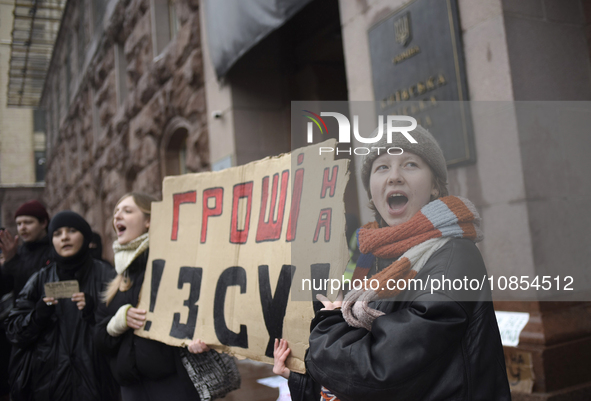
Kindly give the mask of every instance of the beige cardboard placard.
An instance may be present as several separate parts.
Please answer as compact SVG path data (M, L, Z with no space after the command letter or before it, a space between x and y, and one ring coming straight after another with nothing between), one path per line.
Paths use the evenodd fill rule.
M535 379L533 370L532 355L531 353L512 348L504 348L506 366L511 392L528 393L532 393Z
M530 313L502 311L495 311L498 326L501 337L502 346L509 346L516 347L519 343L519 337L522 331L529 321Z
M221 171L168 177L164 180L162 201L153 204L150 231L150 253L139 307L148 311L146 326L136 334L176 346L188 344L195 337L218 349L255 360L272 363L273 341L277 336L287 339L292 352L287 366L297 371L304 372L303 358L308 344L310 322L314 315L310 278L340 278L348 259L343 198L348 176L348 160L334 160L334 153L320 154L319 146L335 146L335 140L296 150L290 154L269 158Z
M68 281L49 282L44 285L46 297L50 297L56 299L67 298L71 298L73 294L79 292L79 284L77 280L66 280Z

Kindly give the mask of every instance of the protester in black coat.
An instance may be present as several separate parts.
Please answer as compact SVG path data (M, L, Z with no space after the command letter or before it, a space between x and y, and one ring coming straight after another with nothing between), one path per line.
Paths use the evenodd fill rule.
M92 236L90 226L82 217L71 211L57 213L48 228L52 240L55 262L44 268L31 277L16 300L16 305L7 319L7 337L14 346L10 366L11 397L15 401L72 401L76 400L95 401L119 400L119 391L104 358L94 346L93 335L96 307L106 284L114 275L108 265L91 257L88 246ZM80 290L70 299L54 299L46 296L45 283L76 280Z
M44 206L39 201L33 200L21 205L15 213L15 220L17 227L18 235L14 237L7 229L0 229L0 248L2 252L1 281L0 285L2 298L0 305L0 314L2 322L13 307L17 296L32 275L51 262L51 245L47 236L47 227L49 223L49 216ZM5 328L2 324L0 336L0 395L5 395L9 393L8 376L8 367L12 348L5 335ZM22 246L18 246L19 238L23 240Z

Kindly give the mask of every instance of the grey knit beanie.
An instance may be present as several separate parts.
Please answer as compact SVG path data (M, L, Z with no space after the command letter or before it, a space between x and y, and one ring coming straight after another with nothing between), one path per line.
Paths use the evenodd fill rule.
M386 128L384 124L384 133L381 139L375 144L370 147L371 152L364 156L361 171L363 184L371 199L369 186L372 164L379 156L385 153L388 148L393 147L397 147L420 156L430 167L436 177L447 183L447 168L445 159L442 151L434 137L425 129L419 125L413 130L408 133L419 143L412 143L402 135L392 135L392 143L387 143ZM378 128L370 135L373 137L377 136ZM386 148L381 150L378 156L378 147Z

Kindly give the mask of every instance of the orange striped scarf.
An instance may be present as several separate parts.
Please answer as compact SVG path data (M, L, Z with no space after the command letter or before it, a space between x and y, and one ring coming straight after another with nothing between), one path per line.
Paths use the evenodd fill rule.
M343 315L348 324L354 327L363 327L370 331L373 321L384 313L369 307L369 302L379 299L392 298L401 292L398 285L390 290L387 285L388 280L403 280L407 282L415 277L432 254L452 238L466 238L477 242L482 240L482 233L480 229L480 217L473 204L468 199L452 196L447 196L433 201L426 205L407 222L391 227L379 227L377 222L369 223L358 230L358 244L361 252L351 283L366 277L377 258L392 259L397 257L397 260L371 278L379 283L374 290L369 287L351 291L346 295L342 307Z

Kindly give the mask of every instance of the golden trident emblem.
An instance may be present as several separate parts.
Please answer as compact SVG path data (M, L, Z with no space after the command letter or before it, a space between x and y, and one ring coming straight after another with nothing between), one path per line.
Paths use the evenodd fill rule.
M401 45L406 46L410 39L410 13L406 13L395 21L394 20L395 35L395 41Z

